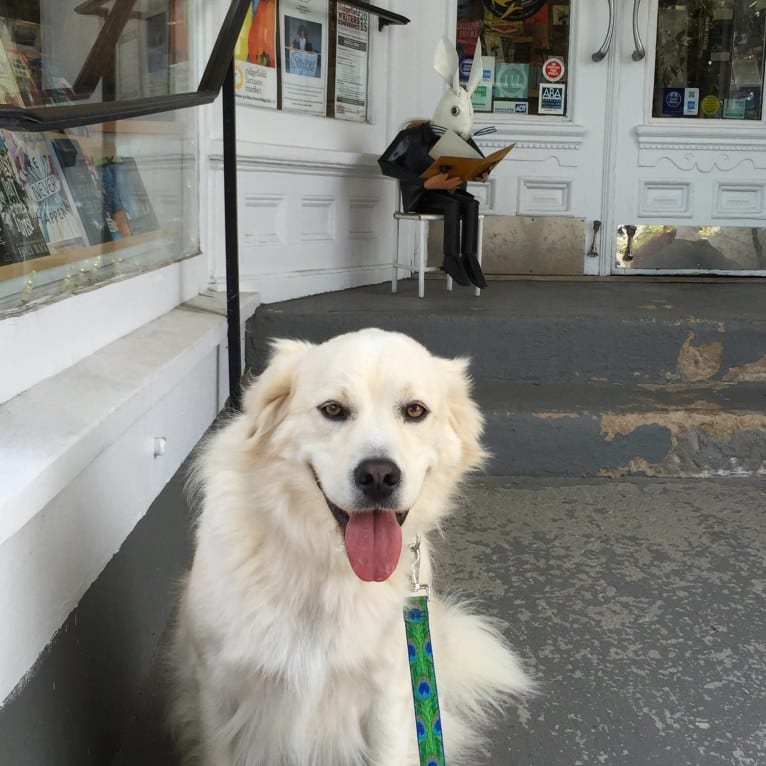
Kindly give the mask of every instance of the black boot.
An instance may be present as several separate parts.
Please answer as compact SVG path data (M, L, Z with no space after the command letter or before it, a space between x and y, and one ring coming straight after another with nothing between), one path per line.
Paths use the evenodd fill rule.
M441 270L447 273L454 281L463 286L468 286L470 283L469 278L464 269L460 259L456 256L452 255L445 255L443 261L441 268Z
M470 280L475 286L483 289L487 287L487 283L478 260L475 255L464 255L462 259L462 264L467 275Z

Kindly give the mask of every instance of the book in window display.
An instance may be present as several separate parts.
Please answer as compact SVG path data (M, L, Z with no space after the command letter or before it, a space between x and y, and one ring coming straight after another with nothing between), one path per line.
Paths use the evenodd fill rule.
M45 137L39 133L19 132L6 132L6 143L16 177L26 194L29 206L36 216L41 230L49 249L53 253L87 245L87 239L73 200L56 162L51 156Z
M108 211L123 236L145 233L158 230L159 224L137 166L133 157L105 157L98 165Z
M81 147L78 141L64 137L51 139L49 144L68 187L90 244L96 245L122 238L105 205L103 190L91 160Z
M40 40L40 24L16 19L0 19L0 39L7 59L10 65L24 105L28 107L41 105L44 100L42 93L42 70Z
M2 44L0 44L0 104L21 107L24 105L14 71Z
M33 70L26 55L18 50L12 45L8 45L5 51L14 76L24 105L28 107L36 106L41 103L41 98L40 91L35 81Z
M49 251L35 215L30 210L25 193L18 181L7 148L5 131L0 131L0 222L2 245L0 252L0 265L22 262L49 255Z

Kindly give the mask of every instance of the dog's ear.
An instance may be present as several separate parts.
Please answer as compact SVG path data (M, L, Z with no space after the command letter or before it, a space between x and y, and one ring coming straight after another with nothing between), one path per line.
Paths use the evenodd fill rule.
M447 385L447 403L449 424L459 438L462 449L462 462L465 469L469 470L479 467L489 456L480 442L484 427L484 418L471 395L471 381L469 373L469 360L464 358L451 359L442 359L445 369L445 378Z
M263 372L248 389L243 398L243 411L251 426L248 437L254 443L270 432L278 424L282 418L293 387L297 366L312 344L305 341L286 339L278 339L271 342L272 352L268 365Z

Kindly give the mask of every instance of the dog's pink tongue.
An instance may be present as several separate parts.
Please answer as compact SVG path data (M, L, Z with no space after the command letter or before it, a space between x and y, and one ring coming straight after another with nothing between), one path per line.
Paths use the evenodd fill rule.
M352 512L346 527L345 536L345 546L350 563L357 576L364 581L384 581L392 574L399 560L402 544L402 533L394 512L375 510L376 511Z

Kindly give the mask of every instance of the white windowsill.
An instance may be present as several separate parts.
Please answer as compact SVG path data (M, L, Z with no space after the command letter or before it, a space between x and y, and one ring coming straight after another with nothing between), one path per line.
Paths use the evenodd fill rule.
M213 293L195 298L101 349L60 373L39 383L0 406L0 545L19 530L54 498L91 462L166 394L213 349L226 344L225 294ZM251 315L258 304L258 295L243 294L241 312L243 320ZM226 380L225 371L218 379Z

